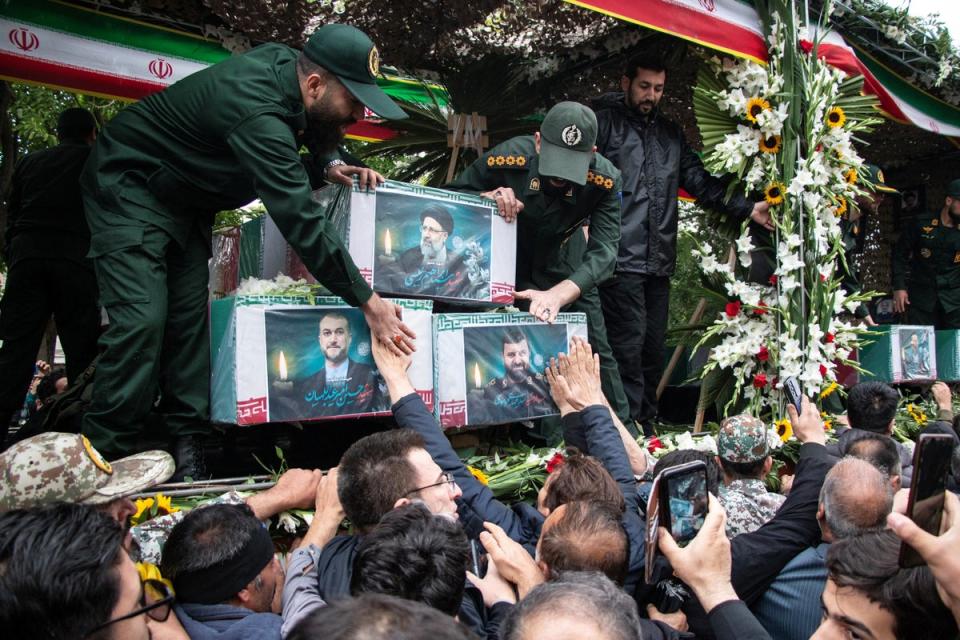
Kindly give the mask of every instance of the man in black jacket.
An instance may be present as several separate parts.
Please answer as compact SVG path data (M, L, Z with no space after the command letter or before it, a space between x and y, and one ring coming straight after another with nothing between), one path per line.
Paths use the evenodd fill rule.
M86 256L89 249L90 233L86 223L80 189L79 177L97 134L97 125L93 115L85 109L71 107L60 114L57 126L58 146L31 153L17 164L13 175L4 242L4 255L9 271L6 291L0 305L0 446L5 438L11 414L23 403L48 319L53 314L66 355L67 377L72 383L96 356L99 327L98 292L92 264Z
M718 210L739 219L751 219L772 229L767 203L751 203L737 193L725 202L726 182L707 173L697 155L686 142L681 127L664 117L658 109L666 78L666 68L662 61L650 57L631 60L621 81L621 93L605 94L593 103L598 121L597 149L621 171L623 180L621 238L614 276L599 287L610 345L616 357L630 408L630 418L642 424L646 435L653 434L651 422L657 413L656 387L662 373L669 300L669 279L676 269L677 193L680 186L695 197L701 206Z

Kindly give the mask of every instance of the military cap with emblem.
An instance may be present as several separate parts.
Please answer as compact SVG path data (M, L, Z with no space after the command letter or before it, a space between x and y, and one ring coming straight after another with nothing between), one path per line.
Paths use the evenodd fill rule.
M763 459L770 453L767 429L762 421L745 413L726 418L721 423L717 441L718 456L725 461L733 463L752 463Z
M587 178L587 173L594 155L594 150L597 134L597 119L593 111L584 105L574 102L560 102L549 110L540 126L541 140L539 170L541 175L568 180L578 185L585 185Z
M872 164L864 164L861 168L861 174L864 178L866 182L873 184L875 190L886 193L899 193L897 190L887 185L885 181L885 177L882 170L876 165Z
M422 223L428 217L434 219L447 234L452 234L454 227L454 221L452 215L446 207L436 204L431 204L422 210L420 214L420 219Z
M313 32L302 49L305 56L336 76L345 87L363 104L382 117L393 120L407 118L406 113L377 86L376 77L379 73L379 53L376 47L366 34L352 26L341 24L327 24Z
M167 480L176 468L171 454L159 450L143 452L111 462L106 461L83 435L49 432L28 438L11 446L0 455L0 512L20 508L28 508L58 501L95 505L101 504L142 491Z

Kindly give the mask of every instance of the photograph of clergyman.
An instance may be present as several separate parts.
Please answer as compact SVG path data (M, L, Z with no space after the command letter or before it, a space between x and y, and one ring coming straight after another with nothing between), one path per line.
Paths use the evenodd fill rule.
M460 203L440 201L409 194L385 192L377 194L375 218L375 253L373 282L374 290L406 295L484 300L490 297L491 213L488 208Z
M465 373L467 384L467 424L491 424L521 420L533 417L554 414L559 412L552 400L544 371L551 357L567 350L567 334L565 325L505 325L463 328Z
M903 379L926 379L931 377L931 352L929 344L929 336L927 332L917 328L900 328L899 333L901 368Z
M292 310L268 310L265 314L269 414L271 421L296 420L385 411L389 410L389 401L372 359L369 330L359 309L312 308Z

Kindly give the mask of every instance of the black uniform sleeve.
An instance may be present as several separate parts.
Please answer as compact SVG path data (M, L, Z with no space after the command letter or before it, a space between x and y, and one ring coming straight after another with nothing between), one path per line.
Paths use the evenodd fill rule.
M716 606L709 614L709 620L717 640L771 640L771 637L749 610L742 600L730 600Z
M913 219L904 224L906 228L902 231L895 245L892 264L892 280L893 290L907 290L907 284L908 268L918 237L919 226Z
M726 186L725 181L710 174L704 167L699 157L683 138L681 142L680 173L680 186L696 198L701 206L728 214L739 220L744 220L750 216L754 205L739 193L732 194L729 200L725 202Z

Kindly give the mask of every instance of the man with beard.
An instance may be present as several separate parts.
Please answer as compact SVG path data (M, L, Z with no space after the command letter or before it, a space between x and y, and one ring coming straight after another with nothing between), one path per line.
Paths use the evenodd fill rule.
M545 376L530 369L530 351L528 339L520 328L512 327L503 334L502 345L503 364L505 376L492 379L484 389L484 399L487 405L486 409L492 417L522 418L550 413L555 410L550 399L549 389Z
M108 458L136 450L144 419L154 407L163 417L178 465L176 478L205 476L199 437L209 431L209 343L207 327L207 268L214 213L240 206L258 197L306 266L326 287L363 311L374 337L400 352L412 352L415 335L400 319L399 307L376 296L363 279L324 211L311 199L311 187L297 151L308 139L331 154L348 125L363 117L364 105L386 119L406 116L375 84L380 62L377 49L365 34L348 25L330 24L311 34L302 53L281 44L268 44L204 69L124 110L101 132L81 179L97 279L110 324L100 343L105 350L99 361L91 404L81 429ZM383 178L371 170L347 167L338 158L327 165L327 180L349 183L355 174L363 187L375 187Z
M325 315L320 322L318 339L324 358L324 367L314 375L296 384L296 397L300 410L297 416L316 416L382 410L390 408L383 401L372 367L348 358L352 339L348 318L340 312L332 312Z
M454 229L454 221L452 215L443 205L431 204L420 213L421 229L420 244L403 252L397 261L381 265L377 280L382 282L387 289L398 294L418 294L428 296L467 298L477 299L483 296L489 280L489 271L482 268L480 261L483 255L482 249L476 242L468 242L463 251L453 251L447 248L447 241Z
M517 220L516 301L528 305L530 313L542 321L553 322L560 311L578 311L587 314L590 344L600 356L603 392L622 421L628 424L628 409L616 363L608 343L596 285L612 275L620 236L620 172L606 159L595 152L597 122L595 114L583 104L562 101L550 109L534 136L515 137L490 150L469 167L447 188L478 193L495 201L499 212L507 221Z
M918 325L932 325L939 329L960 329L960 178L949 183L944 204L939 214L920 216L905 223L894 252L893 269L894 309L898 313L908 313L908 323Z
M663 370L665 335L668 320L670 276L675 272L678 217L677 192L682 187L697 198L700 205L742 219L749 217L772 229L766 202L752 203L737 194L726 200L726 183L705 170L698 156L687 143L682 129L660 113L658 108L666 80L666 67L661 60L651 57L632 59L620 81L621 93L606 94L594 102L598 121L597 149L623 173L623 190L621 237L614 275L599 288L604 317L629 405L629 421L621 418L626 423L637 422L648 436L653 434L652 421L657 415L656 390Z

